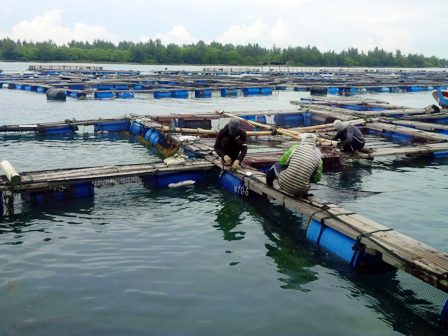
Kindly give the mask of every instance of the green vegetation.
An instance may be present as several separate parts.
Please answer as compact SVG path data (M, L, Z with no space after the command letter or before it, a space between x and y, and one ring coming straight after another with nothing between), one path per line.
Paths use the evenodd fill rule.
M264 48L256 44L240 45L224 44L213 42L206 44L202 41L192 44L179 46L175 44L163 45L160 39L136 43L129 41L122 41L118 45L102 40L96 40L92 43L72 41L66 45L59 46L50 40L46 42L39 42L13 41L7 37L0 41L0 60L17 61L46 61L69 62L116 62L120 63L131 62L149 64L201 64L224 65L257 65L263 62L287 63L291 66L336 67L400 67L405 68L441 67L448 66L448 61L434 56L428 58L420 54L413 54L403 55L399 49L394 53L385 51L377 48L366 53L360 52L355 48L350 48L339 53L333 51L321 52L315 47L290 47L282 49L274 46L270 49Z

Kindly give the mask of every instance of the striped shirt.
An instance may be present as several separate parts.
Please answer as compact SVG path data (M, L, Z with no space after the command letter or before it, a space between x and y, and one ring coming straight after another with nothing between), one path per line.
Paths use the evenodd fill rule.
M320 156L316 153L315 148L316 148L314 143L301 143L291 156L289 163L288 168L279 174L278 181L281 189L288 193L298 196L306 195L311 186L310 181L311 177L316 170L320 168L320 164L321 160Z

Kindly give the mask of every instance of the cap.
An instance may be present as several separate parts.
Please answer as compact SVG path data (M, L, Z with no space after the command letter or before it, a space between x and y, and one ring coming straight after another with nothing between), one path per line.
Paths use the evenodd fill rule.
M228 126L229 131L229 135L232 136L236 135L237 132L239 128L240 124L238 119L234 118L232 118L229 122L229 128Z

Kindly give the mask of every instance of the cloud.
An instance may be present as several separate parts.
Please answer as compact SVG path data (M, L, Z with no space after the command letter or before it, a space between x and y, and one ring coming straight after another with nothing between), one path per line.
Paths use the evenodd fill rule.
M172 31L166 34L158 34L153 37L152 40L160 39L165 46L172 43L179 45L195 43L199 41L199 39L191 36L188 32L185 27L179 25L173 27ZM142 42L146 42L150 40L150 38L146 36L141 36L140 41Z
M279 18L274 26L270 26L261 20L256 20L252 26L240 25L234 25L230 27L228 31L216 38L215 41L226 44L227 43L246 45L250 43L257 43L263 46L270 46L275 45L279 47L285 47L298 45L298 40L291 36L289 27L285 21Z
M62 11L57 9L50 12L46 12L43 16L38 16L29 22L25 20L12 27L12 31L9 35L8 33L2 35L7 36L13 40L17 40L17 39L37 42L42 41L46 41L50 39L57 44L64 44L72 40L81 41L87 41L92 42L96 39L100 39L113 42L117 42L117 38L112 34L107 32L105 28L101 26L92 26L82 23L76 23L74 29L61 26L62 18Z

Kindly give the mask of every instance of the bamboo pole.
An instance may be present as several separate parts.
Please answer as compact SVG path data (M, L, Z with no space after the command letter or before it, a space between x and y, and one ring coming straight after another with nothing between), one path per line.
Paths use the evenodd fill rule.
M216 112L224 115L230 118L235 118L248 123L254 126L260 127L273 130L271 126L253 121L247 120L237 116L231 114L226 112L216 111ZM297 133L281 128L275 128L276 132L293 138L297 140L301 141L301 139L298 135ZM321 138L317 138L317 141L321 143L327 143L332 146L338 144L336 143L338 142L327 139Z
M219 133L216 131L210 130L206 130L199 128L191 129L193 128L182 128L174 127L174 128L167 126L162 126L161 129L163 131L168 132L170 131L178 133L184 133L201 134L212 135L216 135ZM251 136L272 135L272 131L246 131L247 135Z
M301 127L289 129L291 131L300 133L312 130L316 130L329 128L333 128L333 122L328 124L317 125L313 126ZM358 119L354 120L347 120L350 124L357 125L363 125L367 123L366 120L362 119ZM373 122L380 121L380 118L374 118L370 120Z

